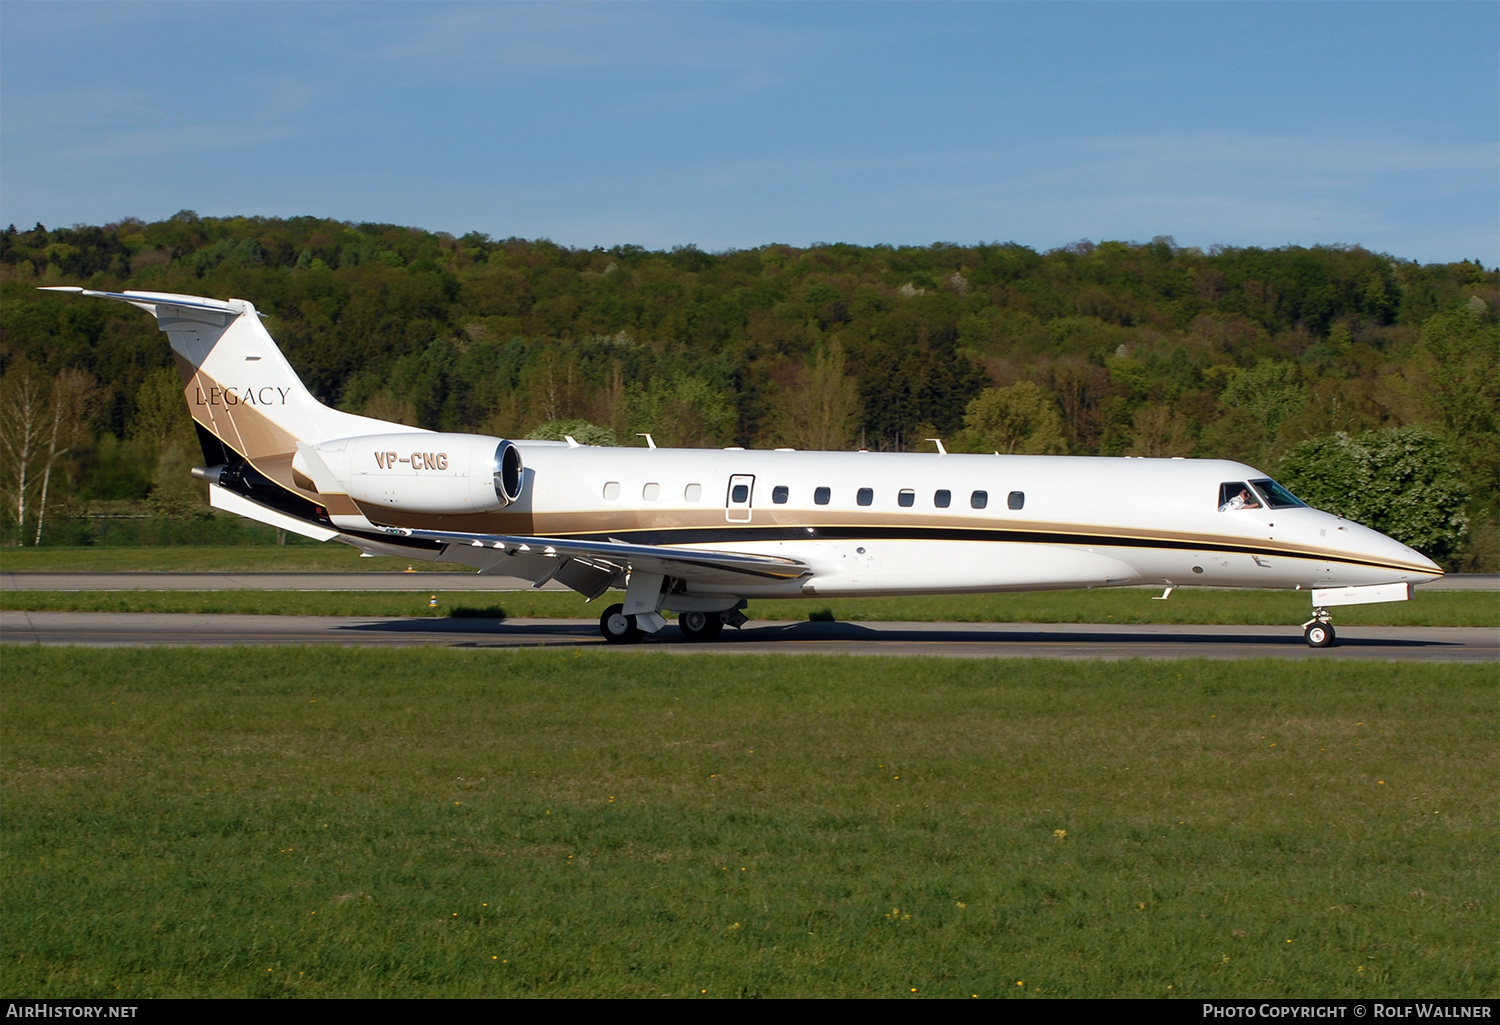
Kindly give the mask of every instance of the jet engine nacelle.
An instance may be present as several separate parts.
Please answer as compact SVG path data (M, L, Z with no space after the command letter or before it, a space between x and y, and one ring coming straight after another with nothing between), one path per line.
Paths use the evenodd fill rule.
M347 438L299 448L292 464L295 481L312 483L319 492L341 490L359 502L412 512L433 513L462 513L499 510L521 499L524 471L519 450L511 441L482 435L415 432Z

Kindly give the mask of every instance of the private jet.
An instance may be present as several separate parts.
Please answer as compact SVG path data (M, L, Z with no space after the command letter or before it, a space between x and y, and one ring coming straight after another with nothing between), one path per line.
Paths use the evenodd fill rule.
M705 641L745 622L750 599L985 593L1134 586L1291 589L1310 591L1313 615L1302 626L1309 646L1334 644L1331 607L1410 599L1414 585L1443 575L1431 560L1388 536L1304 503L1262 471L1227 460L979 455L944 452L903 453L623 448L436 432L342 412L320 403L306 388L274 342L251 301L164 293L55 287L46 290L126 302L153 315L170 343L206 462L192 472L208 482L211 506L320 541L338 541L373 555L456 563L541 586L555 580L591 600L624 591L600 616L600 631L609 643L632 644L664 628L670 611L687 639Z

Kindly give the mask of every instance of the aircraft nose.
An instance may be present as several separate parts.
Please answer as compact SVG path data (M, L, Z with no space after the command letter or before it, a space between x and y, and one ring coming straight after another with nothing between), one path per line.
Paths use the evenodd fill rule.
M1351 554L1368 560L1389 575L1390 582L1406 581L1420 583L1438 579L1444 575L1444 571L1431 559L1400 541L1374 529L1350 520L1324 513L1326 536L1335 544Z
M1371 530L1370 533L1380 541L1379 554L1390 562L1401 565L1408 571L1403 576L1415 583L1438 579L1444 575L1444 571L1431 559L1403 543L1386 535Z
M1429 575L1429 579L1436 579L1444 575L1445 571L1430 559L1420 553L1403 545L1403 547L1415 557L1424 568L1424 571Z

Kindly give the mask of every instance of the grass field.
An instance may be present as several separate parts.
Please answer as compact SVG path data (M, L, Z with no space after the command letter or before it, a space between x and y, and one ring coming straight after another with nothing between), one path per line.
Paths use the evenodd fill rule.
M13 997L276 996L443 996L1328 997L1497 996L1497 681L1493 666L1257 662L1086 663L692 656L533 651L273 649L99 651L5 647L0 752L4 829L0 836L0 990Z
M1151 600L1151 593L1141 589L1104 590L995 595L755 601L747 611L754 619L805 620L812 615L829 615L840 621L1249 624L1295 626L1310 616L1308 595L1288 592L1180 589L1166 601ZM428 592L162 591L74 592L0 591L0 608L30 611L129 612L375 616L481 615L497 618L592 618L619 595L587 604L573 592L443 592L435 583ZM1412 601L1335 609L1335 625L1500 627L1500 593L1444 591L1420 593ZM433 594L440 600L436 610L428 607Z
M0 564L6 572L392 572L404 571L409 564L419 572L474 572L469 567L385 558L363 558L358 550L342 544L321 544L296 539L286 546L169 546L0 548Z

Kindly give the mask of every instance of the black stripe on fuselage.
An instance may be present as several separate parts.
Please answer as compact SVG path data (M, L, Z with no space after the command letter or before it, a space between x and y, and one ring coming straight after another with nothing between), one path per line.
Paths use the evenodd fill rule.
M606 542L618 540L638 544L663 546L747 542L830 540L949 541L1020 544L1040 544L1195 551L1300 559L1409 572L1424 572L1418 568L1400 564L1313 551L1302 552L1244 544L1171 538L1131 537L1077 532L899 526L880 527L827 525L797 526L779 524L688 528L640 528L597 532L549 533L541 537ZM446 543L394 535L373 535L357 530L342 530L347 536L420 549L445 548ZM286 492L305 508L279 510L326 528L330 525L307 513L313 506L300 496ZM245 495L261 502L261 495ZM226 452L239 454L225 444Z
M197 425L201 445L209 466L223 465L230 471L227 477L221 478L220 486L267 509L292 517L317 528L335 530L349 537L425 552L442 551L446 544L429 539L415 538L343 528L333 525L313 502L260 473L244 456L226 442Z
M1114 536L1078 532L898 526L803 526L771 525L763 526L649 529L547 535L562 540L617 541L662 546L746 542L789 541L945 541L1156 549L1211 552L1302 559L1416 572L1414 567L1323 552L1306 552L1230 542L1166 538Z

